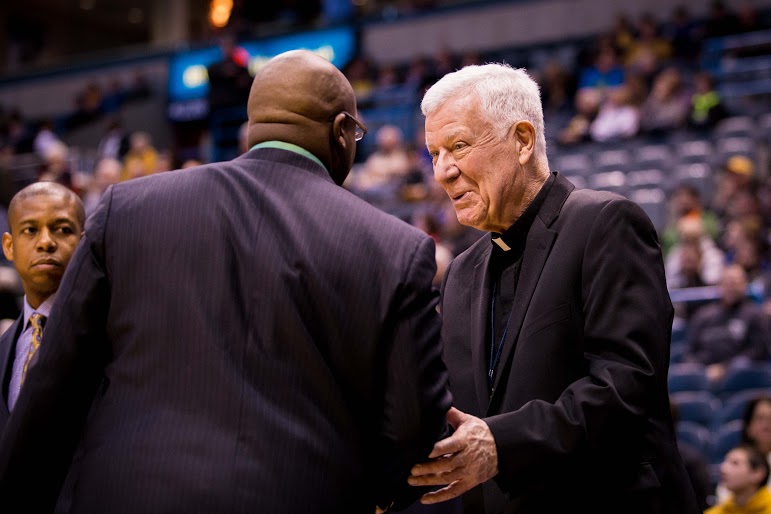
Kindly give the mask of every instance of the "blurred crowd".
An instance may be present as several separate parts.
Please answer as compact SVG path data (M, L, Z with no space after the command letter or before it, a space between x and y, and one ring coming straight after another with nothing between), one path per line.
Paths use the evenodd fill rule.
M634 19L621 15L612 29L573 47L573 52L540 53L529 62L511 64L526 66L541 87L550 153L587 151L590 144L615 144L642 138L659 143L683 132L707 140L720 121L737 116L749 116L756 120L771 112L767 99L740 112L720 95L715 75L703 66L703 42L710 38L769 29L769 15L757 12L748 1L736 4L714 1L707 17L695 19L685 7L675 6L667 20L648 12ZM676 324L683 336L682 352L676 360L703 365L710 382L718 384L734 366L771 362L771 183L768 165L769 139L758 139L753 152L737 152L710 163L711 195L688 183L675 184L668 192L666 222L660 233L669 290L695 289L704 293L676 303ZM428 232L436 242L437 286L449 262L483 234L460 225L445 194L432 180L432 163L426 151L417 104L427 88L443 75L465 65L494 60L502 54L456 53L444 50L433 56L417 55L409 62L379 66L363 54L353 59L344 70L358 97L361 119L371 127L344 187ZM125 131L118 114L134 100L153 94L144 76L138 73L133 82L86 83L70 109L54 119L30 120L12 106L0 106L0 202L3 208L22 184L9 170L32 169L24 181L57 181L81 195L88 215L109 185L122 181L199 164L206 159L181 159L173 148L157 148L148 131ZM284 2L271 10L248 11L246 1L234 24L280 19L309 21L320 15L321 3ZM19 311L20 284L5 261L0 268L0 318L15 319ZM72 154L85 149L70 147L66 142L68 131L92 123L104 124L102 136L88 149L95 157L87 167ZM404 12L432 7L436 2L416 1L398 4ZM771 414L766 413L764 434L771 433ZM22 167L19 156L33 157ZM399 116L381 116L383 112L398 112ZM771 457L768 440L762 450ZM768 398L759 405L769 409Z

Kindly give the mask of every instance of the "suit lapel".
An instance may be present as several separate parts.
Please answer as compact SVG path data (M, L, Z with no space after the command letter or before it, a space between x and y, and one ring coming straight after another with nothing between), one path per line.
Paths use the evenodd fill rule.
M522 343L518 340L528 308L542 271L551 250L557 232L549 228L551 224L557 217L565 201L574 187L567 179L557 174L555 182L531 227L528 234L515 293L509 329L498 365L493 388L493 394L489 400L488 406L483 410L489 414L489 410L496 396L500 394L500 385L503 380L507 380L510 372L509 362L516 347Z
M19 317L0 338L0 389L2 393L0 396L0 416L9 416L9 410L7 401L8 395L8 384L10 380L15 352L16 342L20 334L22 327L22 317Z
M480 415L486 412L489 399L487 377L488 363L489 359L486 350L487 322L489 312L490 286L490 261L492 246L488 241L479 255L475 267L471 284L475 295L472 299L470 305L471 309L470 318L472 322L472 336L471 340L473 373L478 401Z

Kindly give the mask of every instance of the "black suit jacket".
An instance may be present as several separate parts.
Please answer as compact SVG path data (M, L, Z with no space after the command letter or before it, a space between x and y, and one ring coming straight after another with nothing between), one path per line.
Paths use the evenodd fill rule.
M15 356L16 346L16 342L23 329L23 313L0 337L0 386L2 390L0 401L0 435L2 435L10 415L10 410L8 404L8 399L9 385Z
M437 438L443 436L450 399L441 355L438 292L430 286L435 272L434 242L422 232L378 210L334 184L323 167L296 153L278 149L256 149L235 160L121 183L110 189L88 222L85 235L68 268L47 326L37 365L30 371L0 446L0 495L6 505L20 505L25 512L48 509L53 503L81 432L83 436L72 500L73 512L229 512L312 513L372 512L376 503L411 499L406 477L411 465L426 458ZM85 423L92 397L104 376L104 389Z
M494 395L488 393L491 240L486 236L454 260L446 273L442 291L443 339L455 406L486 420L496 440L499 465L499 476L465 495L466 512L511 513L591 512L596 513L699 513L675 441L667 394L667 375L673 311L666 288L662 259L655 230L640 207L616 194L574 189L574 185L559 174L530 229L525 249L509 328L495 379Z

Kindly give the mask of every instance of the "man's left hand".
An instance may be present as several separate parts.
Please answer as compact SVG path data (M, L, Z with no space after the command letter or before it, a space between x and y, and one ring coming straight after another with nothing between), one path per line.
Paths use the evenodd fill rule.
M446 486L438 490L427 493L421 498L421 503L432 504L452 499L495 476L498 472L497 448L492 434L487 424L481 419L462 412L454 407L448 411L447 420L455 430L451 436L436 443L429 457L430 461L413 466L408 482L414 486Z

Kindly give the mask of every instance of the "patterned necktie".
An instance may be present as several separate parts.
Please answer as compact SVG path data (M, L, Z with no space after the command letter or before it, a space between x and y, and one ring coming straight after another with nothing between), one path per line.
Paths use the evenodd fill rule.
M23 368L21 380L22 385L27 373L28 367L32 359L39 348L42 339L43 327L46 318L41 314L36 312L30 316L30 323L33 328L29 349Z

